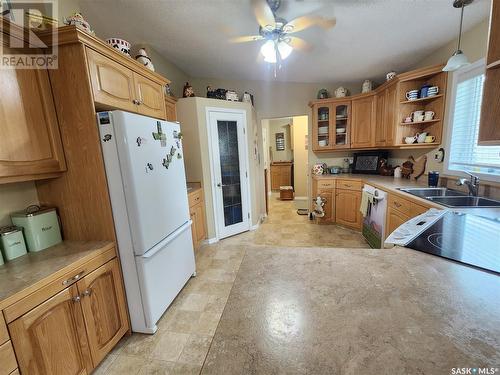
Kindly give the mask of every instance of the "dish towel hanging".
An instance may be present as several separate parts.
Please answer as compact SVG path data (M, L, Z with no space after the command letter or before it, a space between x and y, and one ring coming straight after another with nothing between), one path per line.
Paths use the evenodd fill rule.
M373 204L374 200L374 196L373 194L363 190L361 200L360 211L365 218L368 214L369 208L369 206Z

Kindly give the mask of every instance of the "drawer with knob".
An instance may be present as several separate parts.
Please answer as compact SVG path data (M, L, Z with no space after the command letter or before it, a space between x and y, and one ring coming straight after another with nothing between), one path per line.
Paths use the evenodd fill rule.
M53 295L74 284L101 265L116 257L116 250L113 248L89 261L77 269L66 273L61 276L57 277L46 285L9 306L3 310L5 318L7 324L11 322L43 302Z
M399 196L394 194L390 194L389 196L388 203L388 207L396 210L408 216L412 215L411 214L411 206L412 202Z
M336 187L339 189L350 190L361 191L362 187L362 182L359 180L348 180L338 179L336 183Z

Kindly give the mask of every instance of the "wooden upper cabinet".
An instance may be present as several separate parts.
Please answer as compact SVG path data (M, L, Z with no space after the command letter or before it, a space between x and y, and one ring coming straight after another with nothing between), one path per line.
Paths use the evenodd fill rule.
M33 375L59 374L78 375L89 374L93 367L90 356L82 313L76 286L73 286L64 290L9 324L9 330L21 373Z
M86 47L86 52L90 77L94 99L96 103L101 105L105 108L118 108L130 111L136 111L134 83L134 74L131 70L91 49Z
M167 121L177 121L177 117L176 106L177 99L173 97L166 95L165 96L165 101L166 117Z
M78 290L81 297L81 305L85 322L87 329L88 341L94 366L96 366L116 344L128 329L126 306L124 292L121 283L121 278L118 261L115 258L89 274L77 283Z
M146 78L134 72L134 84L136 93L136 97L138 101L138 113L148 116L165 119L166 118L165 111L164 89L161 85Z
M376 146L386 146L386 127L387 123L386 121L387 117L386 110L386 89L377 95L376 100L376 114L375 133L375 137L374 141Z
M386 136L386 146L390 146L394 145L395 141L395 128L398 121L398 84L393 84L385 90L385 101L384 116Z
M0 135L0 181L7 182L42 178L44 174L61 172L66 169L64 157L55 109L47 71L43 70L29 70L25 69L11 70L0 70Z
M500 145L500 125L499 121L500 115L500 0L494 0L492 3L487 61L487 66L484 85L481 114L481 118L478 142L481 145Z
M351 147L353 148L374 147L374 139L376 107L376 99L375 95L369 95L371 96L363 97L358 99L352 100L352 118L351 141Z

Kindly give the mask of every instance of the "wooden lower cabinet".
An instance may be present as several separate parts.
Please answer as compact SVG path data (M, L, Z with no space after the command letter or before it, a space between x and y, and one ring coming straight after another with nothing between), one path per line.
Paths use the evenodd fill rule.
M393 208L389 207L387 211L387 228L386 233L387 237L390 234L401 225L410 219L410 216L400 212L397 210Z
M43 303L9 324L9 330L16 354L21 374L37 375L56 374L80 375L87 374L93 369L81 306L79 302L79 295L77 287L73 285L50 298Z
M189 202L190 217L192 221L192 228L191 226L193 246L196 250L206 238L207 234L206 229L205 210L205 206L203 196L203 189L198 189L188 194Z
M323 222L335 222L335 189L325 189L323 190L319 190L317 191L317 195L315 195L315 197L319 196L324 199L325 199L325 203L323 207L325 214L325 216L320 220Z
M18 367L11 341L8 341L0 345L0 375L9 375L14 373Z
M87 335L94 367L97 366L106 355L118 342L128 329L126 305L124 292L121 286L121 277L119 267L118 260L115 258L89 274L77 283L85 324L87 328Z
M275 191L280 189L280 186L292 186L292 171L293 163L289 162L273 162L270 167L271 179L271 190Z
M72 278L74 283L47 299L8 324L8 329L20 372L31 375L80 375L89 374L111 350L129 329L125 297L118 258L114 257L87 274L79 280ZM20 303L29 305L30 296L24 298ZM78 269L82 272L83 267Z
M335 219L336 223L355 229L361 229L362 222L362 218L360 210L361 196L361 191L347 190L337 189L336 194L336 198Z

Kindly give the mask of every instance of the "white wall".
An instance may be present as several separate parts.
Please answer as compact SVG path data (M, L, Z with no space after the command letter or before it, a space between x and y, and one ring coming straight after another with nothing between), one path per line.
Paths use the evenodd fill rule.
M29 205L38 204L37 192L33 182L25 182L21 183L5 184L0 184L0 226L11 225L10 213L22 210L29 206Z
M294 157L292 147L293 149L293 144L291 138L291 130L292 118L283 118L279 119L269 119L269 147L273 150L271 155L272 159L271 161L291 161ZM285 150L278 151L276 147L276 133L283 133L285 141Z
M309 171L308 148L306 148L306 137L308 133L308 116L296 116L292 118L293 138L293 148L294 170L294 178L295 198L308 198L308 179Z

